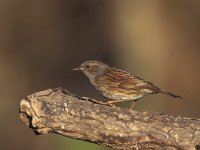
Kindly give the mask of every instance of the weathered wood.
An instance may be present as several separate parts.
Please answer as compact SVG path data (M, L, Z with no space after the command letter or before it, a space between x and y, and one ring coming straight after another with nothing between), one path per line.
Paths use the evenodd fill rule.
M146 112L128 111L128 109L122 108L111 107L104 105L95 103L94 101L76 96L60 88L55 89L50 89L27 96L27 98L21 100L20 105L20 118L26 125L34 130L38 134L56 133L64 136L82 140L92 142L97 144L111 147L115 149L131 150L132 149L165 149L169 150L180 149L189 150L198 149L200 144L200 120L196 119L181 117L175 117L170 115L162 114L155 112Z

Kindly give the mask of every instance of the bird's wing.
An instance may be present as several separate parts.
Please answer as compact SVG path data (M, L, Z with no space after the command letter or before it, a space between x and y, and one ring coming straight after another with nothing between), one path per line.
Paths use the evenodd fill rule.
M104 74L102 74L96 78L96 80L97 84L101 86L101 85L110 87L112 86L113 88L117 88L121 82L122 83L125 79L126 81L127 75L128 73L117 69L110 68L106 69L103 73Z
M160 92L160 89L152 83L150 82L148 82L138 77L131 74L130 73L129 77L122 82L120 83L119 87L122 88L129 90L137 91L139 93L143 94L156 93Z
M161 90L159 88L155 86L151 83L144 80L127 72L118 69L112 68L106 70L105 71L102 75L98 77L97 81L100 86L105 88L107 89L111 89L115 90L122 91L122 90L133 94L133 93L137 94L142 93L140 94L157 93Z
M98 84L96 85L99 85L98 90L100 90L109 92L115 91L119 96L119 93L125 93L128 95L142 95L159 93L163 93L171 96L177 98L181 98L181 97L172 93L159 88L152 83L144 80L141 78L127 72L118 69L112 68L108 68L110 69L106 69L103 74L98 77L96 81Z
M110 78L111 76L113 81L118 82L117 88L124 89L133 93L139 93L143 94L156 93L160 92L160 88L159 88L152 83L150 82L148 82L139 77L124 71L117 69L112 69L114 70L110 71ZM113 75L115 76L112 76Z

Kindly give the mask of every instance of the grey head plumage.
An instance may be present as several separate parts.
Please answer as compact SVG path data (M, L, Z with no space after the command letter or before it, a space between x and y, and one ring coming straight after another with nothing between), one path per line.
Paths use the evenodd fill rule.
M91 61L86 61L81 64L78 68L72 69L74 70L78 70L83 72L89 79L91 83L95 84L94 82L95 78L103 73L106 68L110 68L110 66L106 64L102 63L104 62L93 60L89 60Z

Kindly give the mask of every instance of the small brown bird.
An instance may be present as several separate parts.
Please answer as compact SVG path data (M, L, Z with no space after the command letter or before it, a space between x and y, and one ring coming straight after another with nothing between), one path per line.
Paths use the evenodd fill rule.
M140 98L148 94L152 94L161 93L166 94L175 98L181 98L181 96L179 96L167 91L156 86L152 83L144 80L132 74L122 70L110 67L110 66L99 61L86 61L81 64L79 68L73 69L75 70L79 70L83 72L89 79L91 83L95 88L97 90L105 97L111 99L111 100L106 102L106 104L110 104L114 103L121 102L133 101L133 105L129 108L131 109L133 108L136 101Z

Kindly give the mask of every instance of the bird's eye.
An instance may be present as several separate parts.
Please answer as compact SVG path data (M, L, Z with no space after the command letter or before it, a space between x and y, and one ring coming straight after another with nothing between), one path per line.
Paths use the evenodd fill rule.
M86 65L86 69L90 69L90 66L88 65Z

